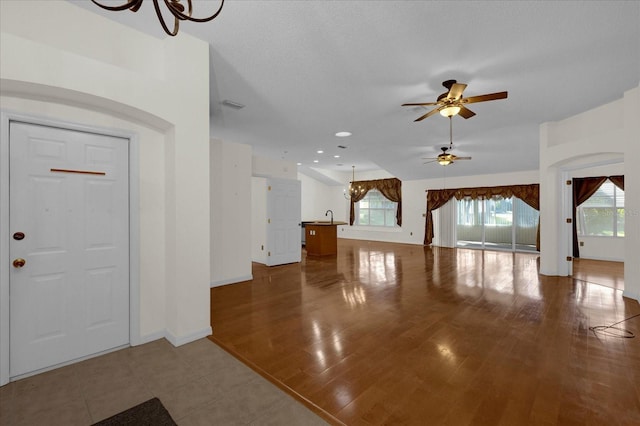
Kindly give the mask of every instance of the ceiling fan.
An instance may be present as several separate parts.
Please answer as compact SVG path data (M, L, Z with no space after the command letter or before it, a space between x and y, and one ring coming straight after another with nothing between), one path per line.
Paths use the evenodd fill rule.
M450 124L450 143L448 147L441 147L442 153L434 158L422 158L426 160L431 160L424 163L425 164L436 162L442 166L446 166L455 162L459 160L471 160L473 157L465 157L457 156L447 151L453 150L452 135L452 116L449 116Z
M466 119L473 117L475 113L464 106L467 104L503 99L507 98L508 92L505 91L482 95L469 97L466 98L462 97L463 92L468 85L459 83L455 80L446 80L442 84L448 91L439 95L436 102L418 103L406 103L401 106L435 106L437 107L413 121L420 121L438 112L445 117L451 117L457 114Z

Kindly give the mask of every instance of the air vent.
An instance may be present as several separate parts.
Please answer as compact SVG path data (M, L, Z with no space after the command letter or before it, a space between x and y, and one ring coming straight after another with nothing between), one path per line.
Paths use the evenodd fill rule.
M345 149L348 147L343 145L338 145L337 147L341 149Z

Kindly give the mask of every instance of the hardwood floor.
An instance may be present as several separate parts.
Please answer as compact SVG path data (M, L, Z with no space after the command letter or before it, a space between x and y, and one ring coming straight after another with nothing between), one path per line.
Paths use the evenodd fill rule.
M546 277L538 274L538 255L459 249L450 249L338 239L338 255L322 259L304 256L301 263L269 268L254 263L252 281L211 289L211 339L334 424L361 425L402 424L421 425L640 424L640 336L630 340L591 332L588 327L609 324L640 313L638 302L623 298L620 290L568 277ZM640 335L640 316L619 325Z
M583 259L575 258L573 262L573 278L576 279L598 284L620 290L624 291L624 262L619 262Z

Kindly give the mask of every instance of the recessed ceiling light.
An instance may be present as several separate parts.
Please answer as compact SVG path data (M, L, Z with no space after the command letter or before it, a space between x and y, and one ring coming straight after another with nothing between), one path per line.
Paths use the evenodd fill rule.
M303 164L300 162L298 162L297 165L300 166Z
M352 133L347 131L342 131L335 133L335 136L340 137L347 137L352 135Z
M313 160L314 163L319 163L319 160Z
M321 150L318 150L317 153L319 154L321 154L325 151Z
M340 155L334 155L334 158L340 158Z

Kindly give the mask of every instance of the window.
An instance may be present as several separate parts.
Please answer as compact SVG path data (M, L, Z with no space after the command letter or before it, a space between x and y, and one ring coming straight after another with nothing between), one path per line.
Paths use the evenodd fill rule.
M537 228L539 212L516 197L509 198L495 197L490 199L473 199L467 198L457 201L457 220L456 224L457 246L525 251L536 251Z
M356 225L390 227L396 226L396 213L397 203L389 200L378 191L373 189L368 191L364 198L355 204Z
M611 181L607 180L600 187L589 199L577 207L576 213L578 225L577 231L579 236L624 237L624 191L613 184Z

